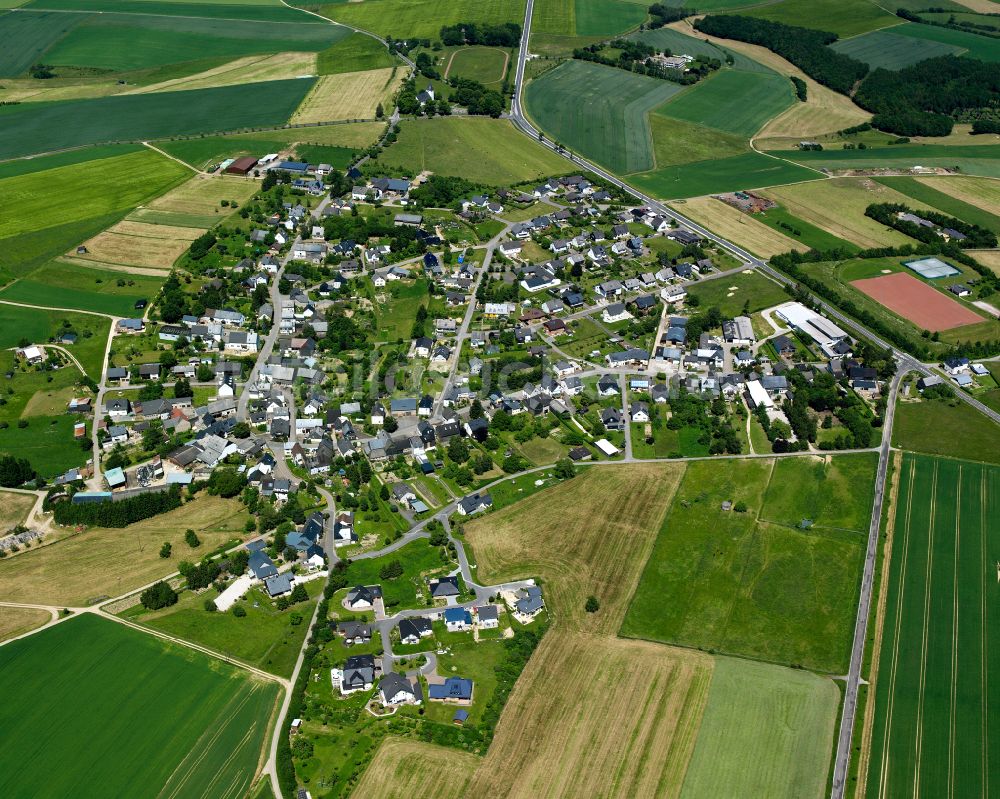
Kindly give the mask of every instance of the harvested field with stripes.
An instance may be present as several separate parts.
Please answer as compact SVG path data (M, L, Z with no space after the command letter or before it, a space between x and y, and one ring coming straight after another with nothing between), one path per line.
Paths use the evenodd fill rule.
M71 254L73 258L103 264L156 269L170 269L178 258L201 233L198 228L168 226L132 221L122 221L84 243L87 253Z
M391 99L405 78L405 71L395 67L358 72L348 72L320 77L312 91L304 99L289 121L294 124L332 121L346 119L375 119L377 106L381 104L384 109L391 109Z
M873 668L874 707L866 720L867 792L869 799L902 796L952 797L993 796L1000 781L1000 761L994 756L1000 707L1000 621L1000 538L996 534L996 519L1000 517L1000 468L964 461L905 453L902 458L898 497L886 553L887 560L877 624L881 642Z
M251 179L219 175L203 176L199 175L149 203L145 207L156 210L183 214L206 215L218 214L220 220L231 212L231 207L222 208L221 201L235 201L241 205L251 197L259 188L259 184Z

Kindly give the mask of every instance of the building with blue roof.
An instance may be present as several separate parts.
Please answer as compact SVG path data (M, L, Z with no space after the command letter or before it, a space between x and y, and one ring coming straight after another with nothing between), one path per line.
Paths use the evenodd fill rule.
M438 701L465 704L470 704L473 696L474 685L472 680L459 677L449 677L441 684L429 684L428 689L428 698L433 701Z

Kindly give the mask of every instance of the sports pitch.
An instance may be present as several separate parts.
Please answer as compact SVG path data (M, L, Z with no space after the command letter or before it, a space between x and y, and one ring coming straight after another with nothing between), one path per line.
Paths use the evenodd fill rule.
M9 797L31 796L74 797L143 796L197 797L228 799L242 797L250 790L277 693L276 684L247 679L234 669L208 657L112 622L88 614L0 648L0 669L17 691L8 691L0 711L6 741L0 753L0 794Z
M874 690L875 699L869 764L867 771L867 797L923 796L964 797L993 795L1000 782L1000 759L995 758L998 715L1000 711L1000 627L1000 581L998 575L1000 540L996 534L996 520L1000 515L1000 467L908 453L904 455L888 567L888 582Z
M893 312L910 321L919 328L932 331L942 331L983 321L983 317L910 275L902 272L854 281L852 286L880 303Z

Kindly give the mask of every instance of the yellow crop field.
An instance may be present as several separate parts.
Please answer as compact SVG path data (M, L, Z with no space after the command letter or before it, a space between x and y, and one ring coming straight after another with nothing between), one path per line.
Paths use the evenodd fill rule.
M33 494L8 491L0 491L0 533L18 524L23 524L29 513L34 506L37 498Z
M117 223L108 230L120 235L131 235L155 239L183 239L192 241L200 235L197 229L186 227L145 223L126 219Z
M682 204L677 204L678 210L714 232L739 244L759 256L765 258L794 249L802 251L808 249L795 240L780 233L733 207L712 197L702 197L688 200Z
M72 255L75 259L122 266L132 266L150 269L170 269L179 256L185 252L193 239L200 235L200 230L192 228L179 228L127 221L119 223L85 242L86 253ZM164 237L161 228L183 231L183 236ZM127 225L131 232L124 232L118 229L121 224Z
M248 514L238 501L204 495L196 498L178 509L121 529L94 528L0 560L0 601L79 606L96 597L122 595L175 571L181 559L193 560L232 539L241 537ZM200 550L192 550L183 539L187 528L194 529L202 542ZM174 556L166 560L159 557L159 549L165 541L172 543Z
M374 797L434 797L438 799L463 799L471 776L482 759L471 754L422 742L393 738L385 738L374 759L351 795L363 799Z
M223 200L236 201L241 205L249 199L260 186L256 181L235 176L215 175L196 175L186 182L147 204L147 208L186 214L201 215L219 213L223 216L231 212L227 209L222 209L220 204ZM197 238L196 232L191 238Z
M291 118L291 123L325 122L346 119L370 120L375 118L377 105L382 104L383 108L389 108L394 94L405 78L405 71L393 67L359 72L350 72L321 77Z
M916 178L920 182L944 193L994 214L1000 215L1000 180L986 177L960 176L944 176L931 178Z
M895 191L874 181L862 178L837 178L768 189L760 193L777 201L795 216L839 237L865 248L913 244L912 239L865 216L865 209L871 203L910 203L907 198Z
M0 607L0 642L26 633L50 621L52 617L50 612L42 609L24 608Z
M192 75L136 88L126 93L135 94L208 88L212 87L297 78L315 75L317 54L310 52L286 52L266 55L259 55L240 58L223 65Z

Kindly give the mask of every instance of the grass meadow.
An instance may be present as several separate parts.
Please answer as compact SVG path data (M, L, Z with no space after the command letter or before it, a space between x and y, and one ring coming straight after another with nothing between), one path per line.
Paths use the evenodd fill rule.
M790 237L791 233L765 225L761 216L745 214L729 205L712 197L699 197L687 200L677 204L677 209L697 222L763 258L769 258L776 254L796 250L809 249L806 245Z
M491 185L504 185L565 173L570 167L569 163L546 148L532 141L519 132L506 120L495 120L484 117L440 117L432 119L405 120L400 123L399 139L379 155L379 163L418 171L429 170L438 174L459 176L475 182Z
M3 304L0 316L0 348L4 349L18 346L22 340L39 343L46 343L66 330L77 332L79 339L69 349L92 378L98 379L102 371L104 352L111 321L98 316L59 310L54 311Z
M510 58L508 51L497 47L465 47L455 51L450 59L448 77L456 76L476 80L486 85L500 83L504 77L505 67L509 62Z
M628 0L571 0L574 6L575 32L576 36L615 36L635 28L648 18L646 5Z
M791 25L836 33L843 38L898 24L898 18L892 13L867 0L782 0L776 3L763 5L740 12L741 14Z
M213 0L91 0L32 0L24 5L29 10L49 9L64 11L79 11L166 16L212 18L290 23L323 24L319 20L296 9L282 5L275 0L264 2L257 0L232 0L224 3Z
M772 154L817 169L824 168L832 170L884 168L909 169L917 164L928 167L958 168L962 173L990 177L1000 177L1000 145L980 144L961 145L945 144L907 144L861 150L826 149L822 151L767 151Z
M912 23L906 23L892 28L892 32L903 36L912 38L924 45L928 45L933 49L942 44L959 48L964 51L962 55L985 61L1000 61L1000 49L997 48L995 39L969 32Z
M970 406L960 400L956 399L951 401L937 400L922 400L918 402L898 402L893 430L893 445L914 452L960 458L989 463L1000 463L1000 427L990 422Z
M1000 510L1000 469L961 461L908 454L903 456L891 541L887 546L887 589L879 616L881 641L873 683L874 703L867 774L869 796L933 795L938 796L985 796L1000 779L1000 764L993 756L988 736L1000 702L997 680L991 679L1000 667L1000 647L996 639L1000 585L995 578L1000 542L992 532Z
M494 23L512 22L523 23L525 6L524 0L365 0L358 3L339 3L321 6L321 13L336 21L384 36L389 35L399 38L420 38L439 39L441 27L461 22Z
M0 146L0 158L10 158L99 143L162 138L286 123L316 80L298 79L263 82L246 85L138 95L122 95L57 103L29 103L0 108L0 125L6 131Z
M312 90L303 100L292 116L290 122L297 123L329 122L339 120L375 119L378 105L382 105L383 109L392 107L392 98L405 77L405 73L397 67L387 67L382 69L326 75L319 78Z
M51 615L47 610L28 608L5 607L0 610L0 643L33 630L50 621Z
M9 491L0 491L0 518L4 519L4 523L12 526L23 523L27 518L36 501L36 497L32 494Z
M351 32L349 36L339 40L318 54L317 63L318 74L322 75L378 69L395 66L398 61L381 42L366 34Z
M693 296L697 296L700 302L700 307L718 307L727 318L741 314L745 304L749 303L750 313L788 301L788 296L781 286L757 271L749 271L728 277L689 285L688 292Z
M623 635L700 648L715 653L740 655L824 672L841 673L846 666L857 598L865 538L861 533L815 528L806 531L766 520L768 484L775 480L773 461L732 461L723 469L712 463L691 463L652 552L621 629ZM813 508L805 502L774 514L780 519L805 516ZM724 500L747 503L747 512L723 511L720 506ZM855 491L871 475L850 476Z
M753 215L755 219L776 231L791 237L804 249L828 250L837 249L843 249L849 252L856 252L860 249L854 244L794 215L779 205L760 214Z
M250 790L278 692L277 685L249 679L233 668L201 654L92 615L84 615L0 648L0 666L7 678L22 687L8 696L0 713L8 737L1 756L0 791L7 796L38 795L40 786L51 796L104 797L114 795L154 795L161 791L171 796L237 799Z

